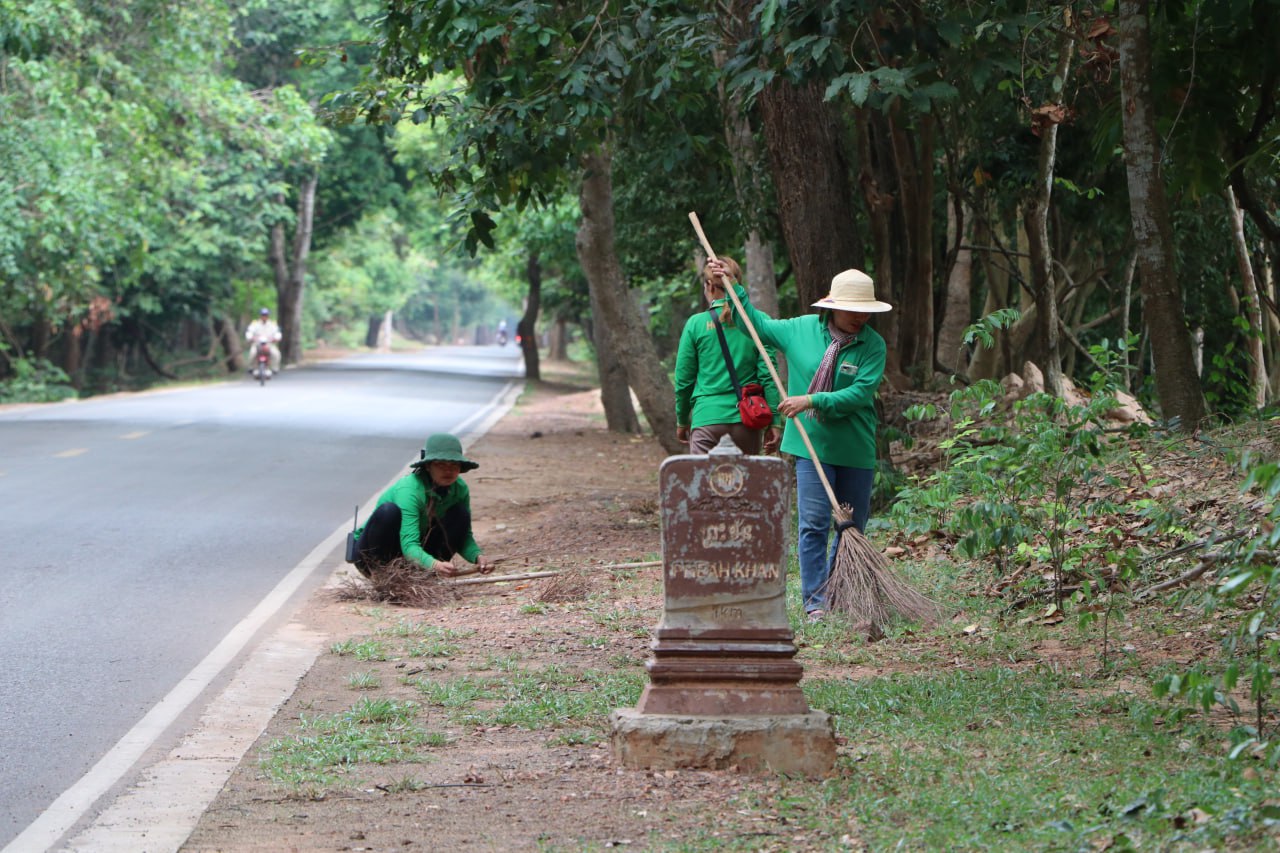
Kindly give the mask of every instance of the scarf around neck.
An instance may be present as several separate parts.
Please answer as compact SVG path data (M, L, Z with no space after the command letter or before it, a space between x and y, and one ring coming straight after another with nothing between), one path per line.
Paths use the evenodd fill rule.
M826 328L831 336L831 341L824 354L817 370L807 389L807 393L818 393L832 390L833 384L835 361L840 350L857 339L857 333L848 333L840 330L829 317ZM810 417L816 416L816 410L811 408L808 412Z

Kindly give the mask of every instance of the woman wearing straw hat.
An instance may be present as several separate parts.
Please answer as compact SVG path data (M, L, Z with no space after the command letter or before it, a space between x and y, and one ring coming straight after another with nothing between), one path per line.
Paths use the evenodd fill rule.
M849 269L833 277L829 294L813 304L819 313L783 320L774 319L750 305L744 287L734 285L762 341L784 353L788 364L788 395L779 403L779 412L787 418L802 416L818 459L812 459L796 429L788 421L780 450L796 457L798 528L797 554L800 566L802 602L810 620L824 616L823 589L831 564L827 541L832 524L832 508L814 465L821 464L840 504L850 506L855 527L863 532L869 514L876 456L877 419L874 400L885 369L886 345L883 338L866 324L871 314L890 311L892 306L876 299L873 280L861 271ZM717 280L729 271L720 266L711 270ZM836 549L839 537L829 547Z
M411 465L412 472L399 479L380 496L377 506L364 527L356 533L356 568L367 577L373 567L401 556L442 576L453 576L457 571L452 562L456 554L476 565L482 574L492 570L492 566L483 556L472 534L469 489L459 474L479 467L477 463L464 456L460 440L451 434L439 433L428 438L418 460Z
M744 454L755 455L762 451L767 454L777 449L782 436L782 418L777 412L778 390L751 340L730 321L725 295L719 277L703 270L703 293L709 308L689 318L679 340L675 373L677 440L688 444L691 454L707 454L727 433ZM742 423L735 383L739 386L757 382L763 389L765 398L774 414L772 423L766 429L752 429ZM738 280L741 271L736 261L722 256L718 260L733 282ZM729 372L730 362L734 367L733 377ZM710 293L714 286L718 297Z

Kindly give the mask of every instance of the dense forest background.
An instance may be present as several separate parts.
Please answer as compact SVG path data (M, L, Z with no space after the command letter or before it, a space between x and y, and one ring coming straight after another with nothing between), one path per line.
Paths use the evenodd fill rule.
M530 375L576 335L598 360L610 426L639 429L628 388L664 443L675 434L669 364L682 319L698 307L698 246L685 214L697 210L717 251L743 259L754 300L785 316L803 312L841 268L862 267L897 310L877 321L891 347L890 386L899 390L1003 376L1037 364L1051 394L1106 368L1156 416L1185 425L1258 411L1280 391L1280 317L1275 298L1280 160L1280 2L1229 0L1175 3L815 3L733 0L709 6L665 2L537 3L303 0L0 0L0 400L39 399L240 370L242 330L259 305L271 306L285 331L286 363L316 344L378 346L388 328L419 342L482 340L501 317L522 322Z

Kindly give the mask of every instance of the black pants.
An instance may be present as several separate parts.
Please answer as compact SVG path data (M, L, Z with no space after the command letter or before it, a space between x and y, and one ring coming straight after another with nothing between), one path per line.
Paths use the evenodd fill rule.
M356 544L356 568L367 577L371 568L403 556L400 540L402 517L401 508L391 501L378 506L369 518ZM424 550L438 560L450 560L467 538L471 528L471 514L464 505L458 504L439 517L433 515L421 543Z

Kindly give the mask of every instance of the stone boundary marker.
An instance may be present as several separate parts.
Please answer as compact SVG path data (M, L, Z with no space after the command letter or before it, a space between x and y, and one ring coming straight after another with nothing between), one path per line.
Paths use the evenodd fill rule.
M796 649L785 606L789 507L786 464L778 458L744 456L727 436L707 455L683 455L666 458L659 472L664 576L664 611L651 646L653 655L646 665L650 680L634 709L616 709L610 717L614 758L627 767L764 770L809 776L830 775L836 754L834 731L830 715L810 709L798 683L804 668L794 660Z

